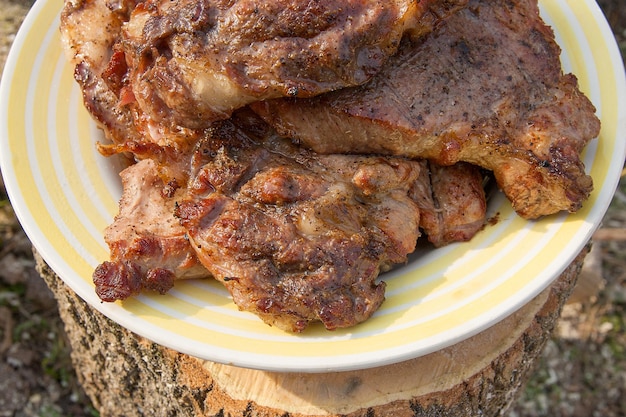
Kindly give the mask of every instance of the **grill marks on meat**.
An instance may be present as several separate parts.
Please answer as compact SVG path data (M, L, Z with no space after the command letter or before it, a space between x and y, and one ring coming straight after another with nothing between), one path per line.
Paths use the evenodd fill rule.
M586 175L579 154L588 141L598 135L600 126L593 105L579 90L575 76L562 74L558 48L551 31L539 17L536 1L472 0L467 8L452 15L419 43L404 42L399 51L373 80L364 86L345 89L309 99L279 99L253 104L253 108L282 133L321 153L379 153L429 159L444 165L465 161L492 170L499 186L511 201L515 210L524 218L535 218L563 210L576 211L592 190L592 179ZM342 132L341 140L337 140L337 132Z
M417 180L420 170L419 163L396 158L346 156L341 155L319 156L296 147L287 140L276 136L251 136L247 141L242 134L232 134L241 128L228 121L214 129L212 138L199 146L194 164L197 168L191 178L186 198L179 200L175 213L188 233L191 245L206 268L226 286L241 309L255 313L267 323L289 331L300 332L312 321L320 321L329 329L352 326L368 318L383 301L385 284L376 280L380 272L389 269L392 264L405 262L408 254L414 250L419 233L419 209L409 195L411 184ZM219 136L227 138L224 142L218 141ZM233 137L240 138L233 146Z
M124 27L124 48L131 71L131 84L140 108L156 122L195 128L208 126L211 122L229 117L232 111L254 101L276 97L309 97L328 91L364 83L377 73L389 56L395 53L403 35L409 31L418 35L428 31L441 14L450 13L468 0L395 0L386 2L367 0L282 1L220 0L146 0L135 8L128 23Z

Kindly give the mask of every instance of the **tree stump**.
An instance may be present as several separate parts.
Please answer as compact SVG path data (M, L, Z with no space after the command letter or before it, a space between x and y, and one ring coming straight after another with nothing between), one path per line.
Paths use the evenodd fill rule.
M265 417L273 416L290 417L347 416L351 417L422 416L503 416L529 377L536 361L552 331L562 308L574 286L589 247L588 245L554 283L522 308L494 326L467 340L429 355L396 364L364 370L316 374L271 372L239 368L198 359L161 346L132 333L93 309L64 284L36 252L38 271L55 294L72 348L72 359L81 383L102 417L166 416Z

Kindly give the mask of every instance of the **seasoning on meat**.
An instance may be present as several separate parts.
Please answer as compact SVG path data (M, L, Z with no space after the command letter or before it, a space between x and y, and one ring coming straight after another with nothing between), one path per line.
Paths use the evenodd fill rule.
M580 153L586 144L599 133L600 124L593 105L579 90L574 75L563 75L559 58L560 50L550 29L540 18L536 0L472 0L467 8L452 15L420 42L405 41L398 52L372 81L360 87L344 89L309 99L278 99L253 104L253 108L283 134L320 153L372 153L431 159L444 166L464 161L493 171L497 182L520 216L531 219L565 210L576 212L592 190L592 180L585 172Z
M256 314L268 324L298 333L317 320L329 329L352 326L369 318L383 302L385 285L379 274L407 261L423 232L434 247L469 240L485 226L487 205L483 182L486 168L492 172L520 215L531 218L563 210L576 210L592 188L578 154L600 128L591 103L579 92L574 76L562 74L552 33L540 19L535 0L434 0L377 2L206 0L66 0L61 17L61 34L87 109L110 142L96 145L104 156L124 154L130 165L121 172L123 190L117 215L104 234L111 256L93 271L95 290L103 301L123 300L144 291L166 292L181 278L214 278L226 286L238 308Z

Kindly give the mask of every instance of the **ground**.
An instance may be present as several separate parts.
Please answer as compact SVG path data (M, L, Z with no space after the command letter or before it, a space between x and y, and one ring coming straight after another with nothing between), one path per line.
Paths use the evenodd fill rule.
M567 416L578 417L609 417L626 416L626 318L626 178L623 178L601 228L594 237L593 253L588 259L587 274L563 312L559 325L548 344L532 378L511 412L511 417ZM30 244L19 225L0 183L0 417L52 416L98 416L78 383L69 356L70 352L53 296L36 272ZM31 0L0 0L0 70L19 24L31 5ZM626 10L622 0L599 0L625 57L626 53Z

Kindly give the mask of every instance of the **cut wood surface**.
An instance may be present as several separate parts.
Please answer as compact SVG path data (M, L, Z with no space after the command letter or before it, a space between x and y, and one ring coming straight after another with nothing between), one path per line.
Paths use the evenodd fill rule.
M82 300L36 255L38 270L56 296L72 347L72 358L80 380L101 416L212 416L281 417L341 416L360 417L393 416L504 416L525 383L555 324L562 308L573 288L589 248L587 246L553 284L515 313L488 329L466 340L428 355L396 364L364 370L328 373L283 373L241 368L202 360L156 344L129 331L107 318Z

